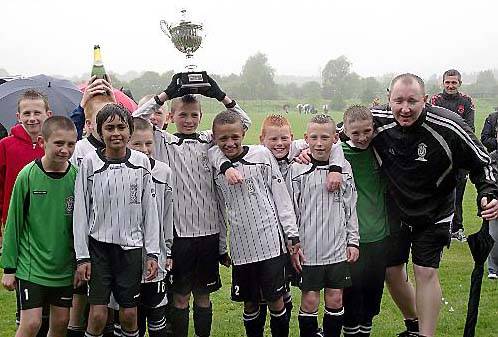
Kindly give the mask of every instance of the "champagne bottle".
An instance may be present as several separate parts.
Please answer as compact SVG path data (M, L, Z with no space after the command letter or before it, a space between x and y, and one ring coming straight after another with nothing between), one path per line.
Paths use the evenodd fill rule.
M99 79L106 79L107 75L102 61L100 47L99 45L94 45L94 60L92 69L91 74L91 76L95 76Z

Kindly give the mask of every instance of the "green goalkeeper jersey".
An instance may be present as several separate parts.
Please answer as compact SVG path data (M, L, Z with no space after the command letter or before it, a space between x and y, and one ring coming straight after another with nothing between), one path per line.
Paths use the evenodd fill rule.
M3 252L1 258L1 265L6 273L14 273L18 279L26 280L41 285L53 287L67 286L72 284L75 265L75 256L73 247L72 220L74 197L74 186L77 170L74 166L69 165L65 173L45 172L39 159L25 166L20 172L16 180L11 198L3 244Z
M365 150L360 149L352 146L346 142L342 142L342 146L344 155L351 165L358 196L357 205L357 213L360 236L360 243L369 243L379 241L383 239L389 234L388 219L386 205L387 181L380 171L380 167L377 163L373 150L371 146Z

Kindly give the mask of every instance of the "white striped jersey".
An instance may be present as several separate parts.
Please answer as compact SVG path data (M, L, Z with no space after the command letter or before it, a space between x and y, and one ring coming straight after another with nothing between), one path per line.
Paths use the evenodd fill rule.
M259 145L243 147L244 151L240 156L232 161L234 168L244 175L244 183L235 185L229 185L225 177L220 170L216 170L215 181L221 205L226 211L226 219L230 226L230 255L234 265L241 265L260 261L278 256L286 251L286 238L298 238L298 234L294 212L292 205L285 183L275 159L271 153L266 147ZM211 154L214 149L209 153L212 160Z
M75 197L73 219L73 228L76 256L78 260L89 258L88 243L89 236L98 241L120 245L124 249L145 248L147 254L157 256L159 252L159 223L155 195L155 191L150 171L150 162L146 155L137 151L127 149L125 158L121 160L106 160L102 150L93 151L83 158L75 184Z
M210 130L192 134L172 134L156 129L154 134L155 144L155 158L166 163L172 169L173 199L173 219L175 234L179 237L195 237L206 236L220 233L220 229L224 228L221 211L217 202L213 177L213 168L208 161L208 151L213 145L213 136ZM146 116L158 106L154 99L152 99L134 112L133 116ZM250 117L236 104L235 107L226 109L240 116L246 129L251 125ZM224 243L220 243L220 253L224 253Z
M289 167L297 156L299 155L301 151L308 148L308 145L305 140L301 139L292 141L290 146L289 153L284 157L280 159L276 159L279 167L284 179L286 179ZM336 168L335 171L340 172L344 164L345 159L341 144L339 143L333 145L329 159L330 166L334 166ZM229 160L217 146L213 146L214 150L213 150L211 155L214 167L218 168L222 168L224 163L229 162Z
M301 151L309 147L304 139L300 139L292 141L289 152L287 156L281 159L277 159L281 172L284 178L286 178L288 173L289 167L297 156L299 155ZM341 147L340 143L335 143L332 147L329 159L329 164L336 167L338 172L343 166L345 161L344 154Z
M305 260L304 265L323 265L341 262L346 260L346 246L359 246L359 236L356 209L357 195L350 165L345 161L343 168L343 181L339 191L329 192L326 187L326 180L330 164L325 161L318 161L313 158L311 163L306 165L297 163L292 164L286 181L292 198L296 214L300 238Z
M143 282L155 282L163 280L166 276L167 272L165 268L166 260L168 256L171 256L171 249L173 241L173 221L172 176L172 172L168 165L158 160L150 159L152 178L155 190L158 215L159 219L159 244L160 252L158 260L158 273L155 279L151 281L145 281L147 271L144 267ZM146 257L144 255L144 263Z
M89 136L80 140L76 143L74 152L70 159L70 162L77 167L79 167L84 156L91 152L96 150L98 148L102 148L106 145L100 141L92 135Z

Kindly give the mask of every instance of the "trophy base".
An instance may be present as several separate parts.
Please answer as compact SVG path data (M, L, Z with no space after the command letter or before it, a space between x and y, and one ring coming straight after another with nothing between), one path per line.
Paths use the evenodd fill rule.
M190 72L182 73L180 79L181 88L193 89L210 87L211 86L208 81L206 71L201 71L203 72Z

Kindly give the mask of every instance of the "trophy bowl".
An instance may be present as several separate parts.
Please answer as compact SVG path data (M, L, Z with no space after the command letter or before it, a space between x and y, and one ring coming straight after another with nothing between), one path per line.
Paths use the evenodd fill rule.
M164 20L160 20L160 27L163 32L172 42L176 49L185 54L186 58L186 63L185 67L187 72L183 74L180 79L183 88L196 88L209 87L210 85L207 80L207 75L205 71L194 71L197 67L193 59L194 54L201 46L203 39L203 28L202 24L194 23L187 19L187 12L184 8L181 12L182 17L179 23L175 24L169 24Z

